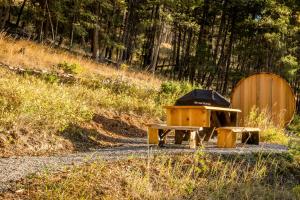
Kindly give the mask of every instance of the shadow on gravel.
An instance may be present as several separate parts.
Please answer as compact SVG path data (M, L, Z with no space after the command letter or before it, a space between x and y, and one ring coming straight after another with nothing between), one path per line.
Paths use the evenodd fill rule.
M119 119L114 119L108 118L102 115L95 115L92 120L98 124L102 125L102 128L107 131L112 132L121 136L128 137L142 137L146 136L147 132L138 127L134 125L129 124L126 122Z

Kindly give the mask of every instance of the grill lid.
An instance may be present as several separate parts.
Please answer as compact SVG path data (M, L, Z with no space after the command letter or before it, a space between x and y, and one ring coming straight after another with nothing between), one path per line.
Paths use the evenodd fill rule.
M230 106L230 102L223 97L222 95L215 91L211 90L206 90L196 89L192 91L183 96L176 101L175 106L186 106L190 105L207 106L225 107L229 107Z

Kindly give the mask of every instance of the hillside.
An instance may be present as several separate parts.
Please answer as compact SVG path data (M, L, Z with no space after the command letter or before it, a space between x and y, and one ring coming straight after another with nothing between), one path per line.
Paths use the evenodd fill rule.
M288 137L282 129L271 123L263 113L256 113L248 123L262 128L261 139L266 142L289 145L290 151L284 146L272 153L263 153L262 149L248 153L240 148L242 155L234 153L222 155L215 152L207 153L200 148L196 151L182 147L151 150L150 155L145 143L146 123L164 120L163 105L172 104L176 98L197 87L185 82L176 82L161 78L156 78L151 74L139 72L129 68L118 68L94 62L79 55L27 41L14 39L1 34L0 41L1 48L0 53L0 156L4 164L0 166L2 177L0 184L0 198L9 199L117 199L200 199L214 198L229 199L244 199L249 197L260 198L263 194L264 198L297 199L299 195L299 141L296 137L299 130L299 118L295 117L295 122L289 126L289 131L293 133L294 138ZM25 156L19 158L14 156Z
M119 139L131 137L138 137L145 136L145 124L162 116L161 112L160 103L157 99L162 81L144 73L128 70L118 70L114 67L96 63L82 57L24 40L15 40L1 34L0 39L0 70L1 112L0 127L5 134L1 134L0 141L0 156L33 154L37 155L78 150L86 150L93 147L99 147L120 145ZM67 75L73 78L66 81L62 75Z
M0 38L1 49L0 54L0 91L1 111L0 126L3 133L0 137L0 153L2 157L14 155L38 155L78 151L84 151L93 148L124 145L125 138L140 137L145 137L145 124L164 119L163 105L171 104L180 96L197 87L185 82L168 81L162 78L128 68L119 68L98 63L78 55L25 40L16 40L1 33ZM283 130L277 128L266 120L261 120L267 117L258 115L251 125L261 127L264 131L263 138L270 142L288 143ZM291 126L296 130L298 124Z
M300 200L300 0L215 0L182 0L168 1L146 0L92 0L84 1L62 0L0 0L0 199L44 199L61 199L66 200L93 199L172 199L231 199L263 199ZM179 102L175 100L184 95Z

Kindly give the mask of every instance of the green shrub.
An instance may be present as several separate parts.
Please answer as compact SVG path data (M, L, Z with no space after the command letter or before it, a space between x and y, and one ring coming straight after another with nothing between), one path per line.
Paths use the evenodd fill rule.
M124 63L123 62L120 66L120 69L124 71L125 71L129 69L129 65L128 65Z
M167 81L163 83L162 82L160 89L160 90L156 98L156 102L160 105L170 105L175 103L176 99L177 99L183 95L193 90L194 89L199 89L202 87L200 86L195 86L187 82L179 82L171 81Z
M289 124L288 129L290 132L299 137L300 137L300 115L296 115L291 123Z
M78 74L82 72L84 68L80 65L76 63L69 63L65 61L63 63L59 63L57 66L57 68L62 70L65 72L63 73L74 74Z
M55 72L51 72L53 73L46 74L42 74L41 77L42 79L50 83L58 83L60 80L58 76Z

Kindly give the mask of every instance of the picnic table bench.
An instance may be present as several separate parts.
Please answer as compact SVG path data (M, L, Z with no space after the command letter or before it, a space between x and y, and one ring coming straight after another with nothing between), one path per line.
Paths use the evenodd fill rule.
M182 138L187 140L190 139L190 145L192 148L196 148L198 141L198 132L203 130L203 127L195 126L169 126L166 124L148 124L148 144L158 144L156 145L161 146L166 143L166 138L167 134L171 132L173 129L175 132L175 137L181 136L180 139ZM183 137L186 136L185 138ZM176 142L176 137L175 140ZM178 142L178 137L177 140Z
M240 134L241 134L241 142L245 144L253 144L258 145L259 143L259 134L260 130L259 128L245 127L221 127L216 129L218 135L217 136L217 146L220 148L234 148L236 147L237 135Z
M169 132L175 131L175 144L181 144L185 140L190 140L190 147L195 148L201 141L209 141L212 137L217 135L217 146L221 148L232 148L236 147L236 142L238 134L241 134L242 142L248 144L259 144L259 128L241 127L237 127L238 121L238 115L241 111L238 109L208 106L165 106L167 117L167 124L148 124L148 144L156 144L162 147L166 142L166 137Z

